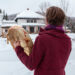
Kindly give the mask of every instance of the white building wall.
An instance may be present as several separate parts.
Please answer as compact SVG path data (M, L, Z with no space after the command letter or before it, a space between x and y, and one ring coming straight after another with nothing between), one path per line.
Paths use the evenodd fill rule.
M1 28L3 17L3 13L1 13L0 16L0 37L2 34L2 28Z
M18 19L17 22L19 24L23 23L27 23L27 20L25 19Z
M23 23L27 23L27 19L18 19L17 22L19 24ZM38 19L37 18L36 23L43 23L44 24L45 23L43 19ZM29 23L31 23L30 21ZM32 20L33 20L33 19L32 18ZM33 21L33 23L34 23L34 22Z
M34 29L34 33L37 33L38 31L38 26L35 26Z
M2 34L2 28L0 26L0 37Z
M26 31L29 32L30 32L30 26L26 26Z
M44 23L44 20L39 20L41 19L37 20L37 23Z

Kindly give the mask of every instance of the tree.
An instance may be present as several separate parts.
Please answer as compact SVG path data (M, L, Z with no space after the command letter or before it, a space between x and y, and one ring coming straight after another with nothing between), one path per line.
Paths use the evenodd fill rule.
M69 6L69 0L60 0L60 6L63 10L65 13L66 14L67 14ZM67 16L66 15L64 26L65 24L65 31L67 26L68 27L70 24L70 18Z
M66 14L68 12L69 4L69 0L60 0L60 6L63 10Z
M8 20L8 15L7 14L5 15L4 13L3 19Z
M71 31L75 33L75 18L70 18L70 26L69 26L71 30Z
M0 13L2 13L2 10L0 8Z
M51 6L50 2L44 2L40 4L39 7L41 11L42 15L44 15L45 17L46 9Z
M8 15L6 13L6 20L8 20Z

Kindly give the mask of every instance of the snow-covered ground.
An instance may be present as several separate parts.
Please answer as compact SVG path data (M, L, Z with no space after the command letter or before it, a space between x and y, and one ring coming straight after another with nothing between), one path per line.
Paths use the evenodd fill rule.
M10 44L7 44L6 38L1 38L0 36L0 75L33 75L33 71L29 71L19 60L14 51ZM68 62L66 66L66 75L75 75L75 34L73 33L69 33L67 34L71 37L72 43L72 51ZM33 41L34 42L37 35L36 33L35 35L33 34L31 35L30 35Z

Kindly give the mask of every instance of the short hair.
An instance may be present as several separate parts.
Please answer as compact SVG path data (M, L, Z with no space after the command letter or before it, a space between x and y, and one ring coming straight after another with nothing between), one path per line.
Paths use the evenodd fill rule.
M65 17L65 13L64 12L61 8L54 6L50 7L49 7L46 12L46 19L48 23L49 24L59 26L64 24Z

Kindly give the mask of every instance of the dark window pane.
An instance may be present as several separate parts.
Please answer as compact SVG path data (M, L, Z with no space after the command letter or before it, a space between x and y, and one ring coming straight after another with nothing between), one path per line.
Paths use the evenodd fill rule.
M30 32L33 33L34 33L34 27L30 27Z
M31 19L31 23L33 23L33 19Z
M26 29L26 26L23 26L24 29Z
M36 23L36 19L34 19L34 23Z
M28 23L31 21L28 19L27 22Z
M40 27L38 27L38 30L40 30Z
M5 30L6 33L8 30Z

